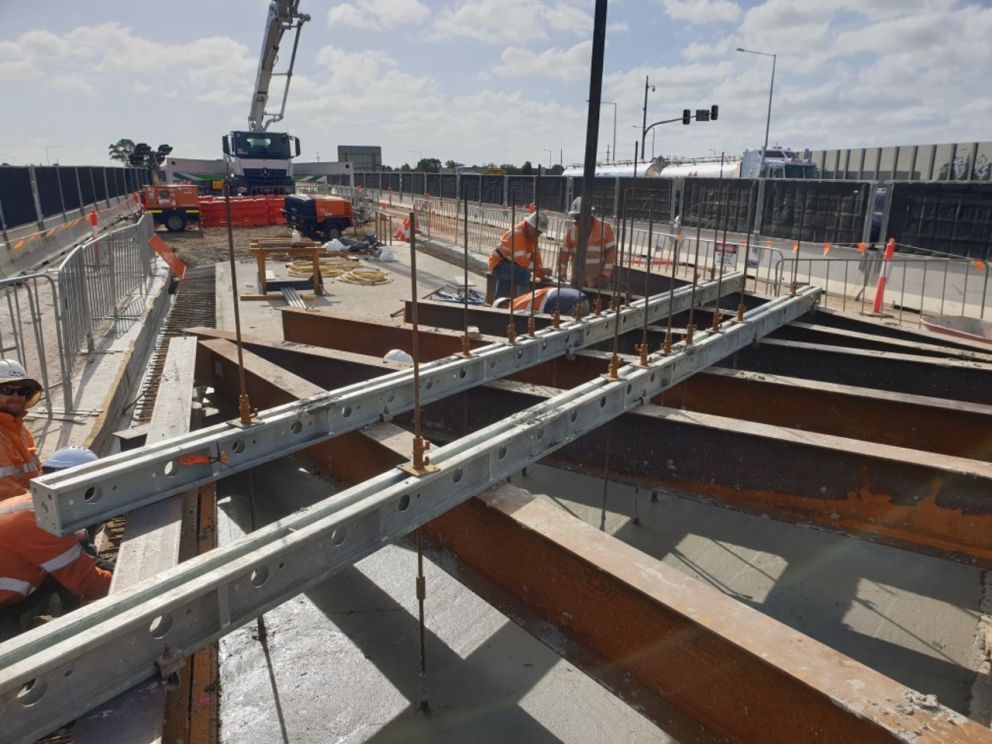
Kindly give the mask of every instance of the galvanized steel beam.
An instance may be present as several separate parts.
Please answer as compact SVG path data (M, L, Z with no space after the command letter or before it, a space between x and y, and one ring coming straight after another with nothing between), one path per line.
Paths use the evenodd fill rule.
M437 450L431 461L440 469L417 478L397 468L247 535L234 543L185 562L148 581L21 636L0 647L0 717L4 721L3 735L13 741L35 738L125 690L169 672L185 656L390 542L412 531L531 462L536 461L715 361L812 309L819 292L811 288L747 314L744 323L729 322L721 333L701 332L693 346L664 357L653 354L648 367L622 366L617 379L599 378Z
M199 486L412 408L414 396L412 369L383 376L371 383L363 382L262 412L257 421L246 427L237 422L221 424L77 468L35 478L31 485L39 525L55 534L63 534ZM475 350L471 357L452 357L421 366L422 400L428 403L613 337L618 321L622 331L636 328L644 321L646 301L648 321L668 317L669 296L637 301L619 311L563 323L561 330L545 329L532 336L522 336L513 343L499 344ZM718 282L709 282L696 288L696 301L703 303L717 298ZM692 293L685 287L676 291L673 305L677 310L689 307ZM212 461L204 464L180 465L177 458L183 454L203 454ZM731 292L742 280L740 273L724 279L721 291Z

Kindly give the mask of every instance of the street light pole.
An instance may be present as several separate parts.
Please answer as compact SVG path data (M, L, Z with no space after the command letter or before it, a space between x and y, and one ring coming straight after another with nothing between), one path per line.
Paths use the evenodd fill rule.
M771 116L775 74L777 59L777 54L745 49L743 48L736 48L738 52L754 54L762 56L771 57L773 61L769 93L769 98L766 122L766 129L760 169L760 177L766 177L766 161L770 127L770 118Z
M640 151L643 155L646 136L646 116L647 102L649 87L652 92L655 90L655 86L649 84L649 78L646 74L645 79L644 99L642 111L642 135L640 149Z

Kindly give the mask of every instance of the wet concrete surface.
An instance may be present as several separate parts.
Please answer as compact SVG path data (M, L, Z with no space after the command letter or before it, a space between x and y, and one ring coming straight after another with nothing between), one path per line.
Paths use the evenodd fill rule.
M415 592L415 553L407 546L389 546L265 615L263 632L255 622L222 639L222 742L663 742L672 740L646 719L551 652L441 570L426 561L428 693L431 713L420 712L418 625ZM976 683L974 643L980 620L982 572L974 568L820 531L755 517L667 493L638 491L628 485L609 483L605 528L622 540L855 659L959 711L968 713ZM329 486L282 460L255 471L255 518L258 526L330 493ZM593 525L600 525L603 481L537 465L512 481L523 488L552 496L562 508ZM222 482L222 536L234 540L248 524L248 475Z
M415 591L416 553L407 546L389 546L264 615L262 627L255 621L221 639L221 742L243 744L353 742L606 742L672 742L659 728L533 638L427 560L427 687L430 712L420 711L419 629ZM304 475L285 460L255 470L255 522L259 526L330 493L328 485ZM221 482L220 526L222 543L237 538L250 523L248 475Z

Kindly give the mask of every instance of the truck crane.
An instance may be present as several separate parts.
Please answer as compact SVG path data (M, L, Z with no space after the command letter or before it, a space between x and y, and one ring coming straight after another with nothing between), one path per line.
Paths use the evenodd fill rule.
M293 193L295 189L292 173L292 158L300 154L299 139L286 133L267 131L270 125L283 119L301 28L311 17L298 11L299 0L272 0L269 7L255 86L248 118L248 131L231 131L223 140L223 150L235 192L253 194L280 194ZM275 72L281 42L286 31L295 31L288 68L283 72ZM286 77L278 111L267 111L270 84L273 77Z

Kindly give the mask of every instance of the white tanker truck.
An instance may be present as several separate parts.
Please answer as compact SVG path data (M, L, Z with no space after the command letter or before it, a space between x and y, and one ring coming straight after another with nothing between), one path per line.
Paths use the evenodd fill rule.
M668 162L660 160L637 164L637 177L654 178L758 178L761 168L762 148L745 150L743 155L723 159L710 157L692 159L680 162ZM778 147L769 147L766 160L768 178L812 179L817 177L816 164L806 155ZM634 177L634 162L598 165L594 174L598 177ZM580 177L584 174L581 166L571 166L563 171L563 176Z

